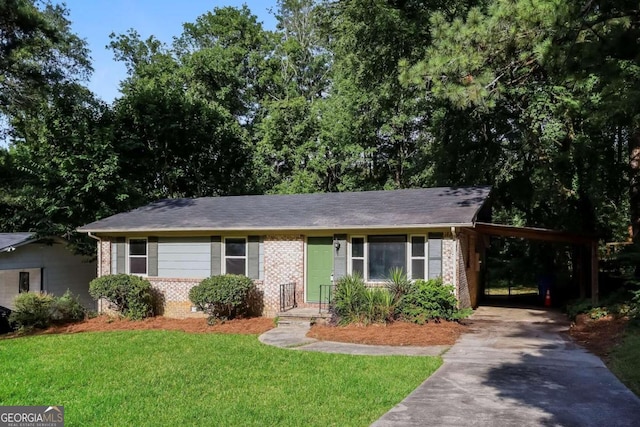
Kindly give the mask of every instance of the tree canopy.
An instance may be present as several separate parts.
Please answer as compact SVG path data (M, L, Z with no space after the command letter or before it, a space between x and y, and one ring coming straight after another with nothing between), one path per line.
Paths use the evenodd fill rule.
M111 36L114 57L125 64L129 73L121 85L121 95L111 106L102 102L83 85L92 65L82 37L71 32L65 7L33 0L0 1L0 112L5 118L8 147L0 151L0 220L3 231L26 230L73 236L76 226L161 198L245 194L344 191L480 184L494 185L494 220L508 223L595 232L609 240L625 240L630 224L637 240L640 235L640 17L637 2L585 0L328 1L280 0L276 9L277 29L266 31L247 6L215 8L187 24L168 46L153 36L143 39L135 30Z

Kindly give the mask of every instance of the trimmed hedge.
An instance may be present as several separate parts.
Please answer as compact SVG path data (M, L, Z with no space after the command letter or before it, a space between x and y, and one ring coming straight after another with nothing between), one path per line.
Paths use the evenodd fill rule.
M251 314L252 302L257 292L256 286L252 279L241 275L221 275L207 278L190 290L189 295L190 300L199 310L203 311L209 315L210 323L214 323L219 319L230 319L247 316Z
M138 276L122 274L103 276L95 279L90 282L89 289L89 294L96 300L103 298L113 304L122 315L130 319L137 320L143 319L154 315L153 302L153 296L150 282Z

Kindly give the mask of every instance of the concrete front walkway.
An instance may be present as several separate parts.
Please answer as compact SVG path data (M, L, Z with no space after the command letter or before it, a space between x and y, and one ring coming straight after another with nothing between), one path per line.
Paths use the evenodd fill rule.
M372 425L377 427L396 426L592 426L640 426L640 399L619 382L598 358L572 342L565 333L570 325L562 314L540 310L482 307L472 317L474 332L464 335L444 356L444 365L398 405Z
M401 346L386 346L354 344L325 341L321 341L311 338L306 337L306 333L310 330L310 326L301 324L275 328L259 336L259 340L265 344L272 345L278 347L299 350L358 355L391 356L395 355L416 356L438 356L447 350L448 346L431 346L427 347Z

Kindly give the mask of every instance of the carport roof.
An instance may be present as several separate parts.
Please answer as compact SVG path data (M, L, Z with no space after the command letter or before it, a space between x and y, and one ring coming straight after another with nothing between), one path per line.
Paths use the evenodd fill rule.
M598 237L594 235L577 233L566 231L532 227L514 226L480 222L475 222L474 229L480 233L495 236L520 238L550 242L573 244L583 244L587 245L598 241Z
M216 230L299 230L322 229L356 229L406 227L472 226L490 191L488 186L471 187L448 187L383 191L375 191L281 195L265 195L210 197L187 199L170 199L160 200L132 211L115 215L78 228L82 232L126 232Z

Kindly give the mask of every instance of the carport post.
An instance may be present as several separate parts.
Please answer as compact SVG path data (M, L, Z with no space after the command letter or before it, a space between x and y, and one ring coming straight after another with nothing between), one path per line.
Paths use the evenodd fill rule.
M599 274L598 255L598 244L597 239L591 243L591 286L592 304L597 306L599 298L599 289L598 278Z

